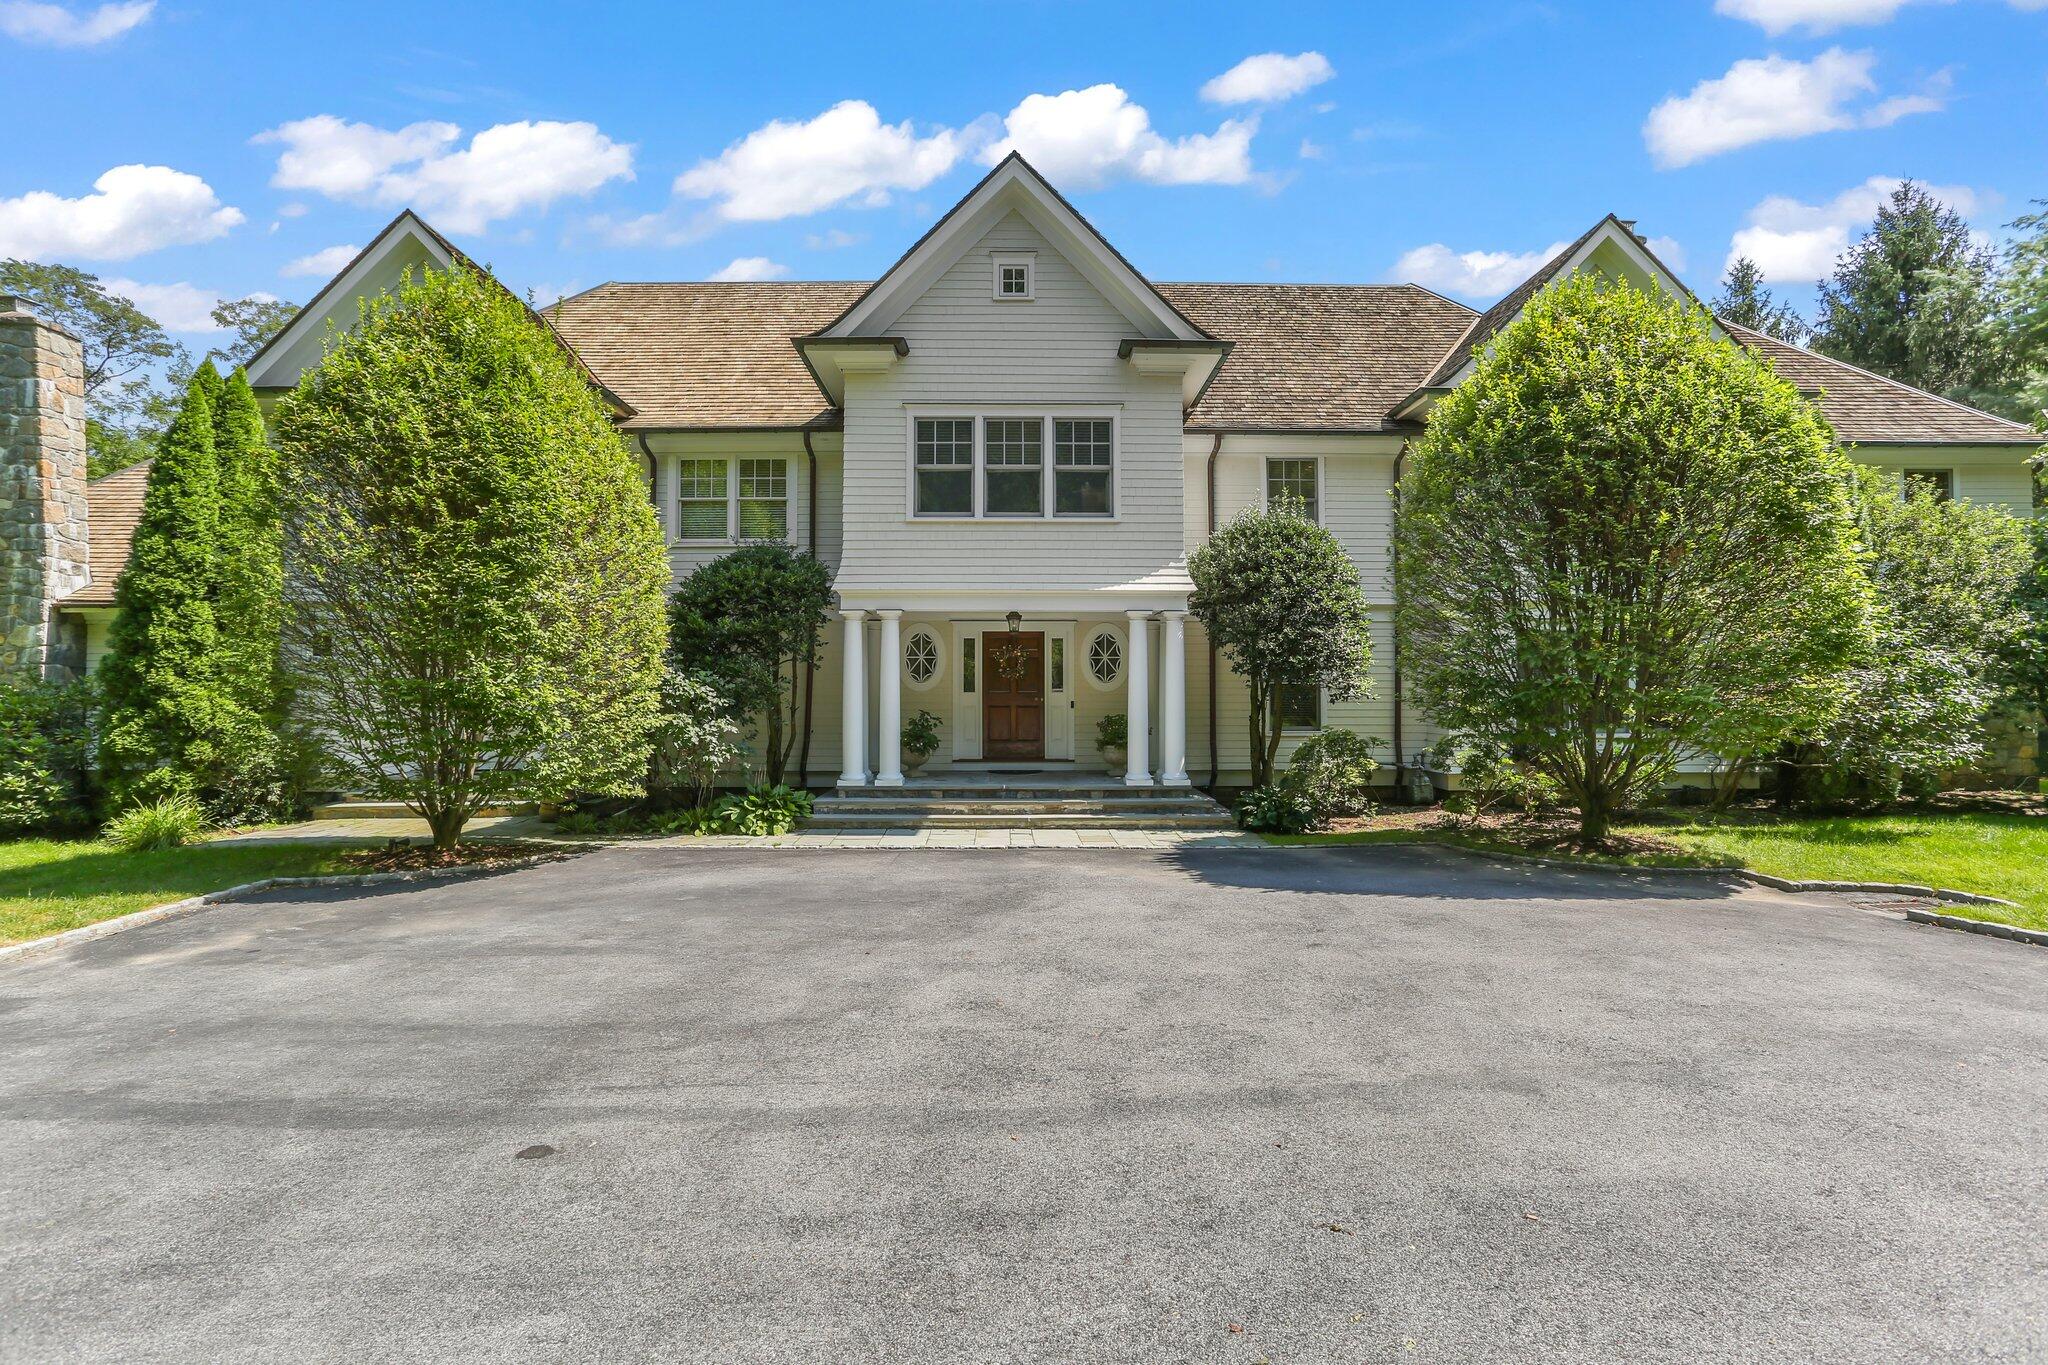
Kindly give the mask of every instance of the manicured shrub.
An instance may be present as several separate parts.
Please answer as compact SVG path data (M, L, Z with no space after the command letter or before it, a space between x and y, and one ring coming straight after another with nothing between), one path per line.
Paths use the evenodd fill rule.
M1380 766L1371 749L1377 742L1345 729L1324 729L1299 745L1277 784L1293 792L1309 811L1314 828L1324 827L1333 819L1371 814L1370 779Z
M205 815L197 801L188 795L177 795L131 806L113 819L105 828L105 837L125 851L136 852L156 851L183 846L197 839L208 828Z
M1287 834L1298 834L1314 829L1318 823L1314 812L1300 792L1280 783L1274 783L1247 791L1239 798L1233 814L1241 827L1250 831Z

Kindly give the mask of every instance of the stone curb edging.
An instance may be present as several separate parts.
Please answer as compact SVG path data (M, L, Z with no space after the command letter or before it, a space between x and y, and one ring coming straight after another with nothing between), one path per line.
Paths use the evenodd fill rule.
M279 889L370 885L444 879L520 870L559 860L556 856L542 855L496 865L267 878L145 909L62 932L0 948L0 963L48 950L93 940L212 906Z
M2032 930L2010 925L1917 909L1907 909L1904 917L1911 922L2048 947L2048 931Z

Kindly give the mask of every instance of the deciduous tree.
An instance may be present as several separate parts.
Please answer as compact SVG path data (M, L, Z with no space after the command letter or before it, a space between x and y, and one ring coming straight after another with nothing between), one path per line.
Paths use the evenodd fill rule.
M1579 275L1541 294L1497 340L1472 377L1437 404L1410 460L1398 510L1399 624L1404 672L1417 703L1442 724L1496 744L1557 784L1579 810L1583 843L1599 844L1622 803L1668 776L1689 753L1762 753L1787 736L1817 733L1840 709L1843 669L1866 639L1867 586L1858 565L1847 462L1818 412L1756 357L1715 337L1707 313L1660 295Z
M474 812L495 802L639 791L658 714L667 559L637 461L612 426L605 407L551 336L504 290L481 273L461 267L414 278L362 306L358 320L280 403L274 423L288 564L285 656L296 682L294 700L347 780L364 793L406 801L429 821L437 847L454 846Z
M1245 510L1189 557L1189 572L1195 586L1188 608L1226 655L1250 693L1249 735L1253 785L1258 788L1271 784L1281 733L1277 709L1278 690L1287 685L1321 688L1332 701L1352 700L1366 694L1369 656L1369 612L1356 568L1333 534L1307 517L1298 500L1281 498L1268 507Z

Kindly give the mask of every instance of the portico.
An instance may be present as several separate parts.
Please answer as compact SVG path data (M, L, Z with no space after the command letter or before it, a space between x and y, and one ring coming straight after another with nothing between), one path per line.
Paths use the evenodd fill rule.
M940 745L924 760L934 772L967 773L1003 766L1087 775L1107 772L1128 787L1188 787L1187 614L1184 595L1176 594L1155 605L1106 604L1098 600L989 602L985 606L844 601L831 650L840 669L842 764L837 786L891 788L905 785L904 717L921 713L936 719ZM1097 747L1098 724L1121 713L1127 742L1119 756Z

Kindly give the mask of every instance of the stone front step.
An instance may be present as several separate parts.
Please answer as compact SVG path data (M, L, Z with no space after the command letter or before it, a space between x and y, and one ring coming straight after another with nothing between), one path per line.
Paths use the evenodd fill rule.
M911 830L924 829L990 830L995 829L1039 830L1054 829L1095 830L1209 831L1234 829L1234 823L1228 815L1059 812L972 814L855 811L817 813L803 823L806 830L823 832Z
M1005 799L980 796L969 798L851 798L833 796L818 798L813 805L821 813L1038 814L1103 814L1212 815L1221 809L1206 797L1106 799L1088 797L1067 799L1033 798Z

